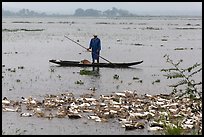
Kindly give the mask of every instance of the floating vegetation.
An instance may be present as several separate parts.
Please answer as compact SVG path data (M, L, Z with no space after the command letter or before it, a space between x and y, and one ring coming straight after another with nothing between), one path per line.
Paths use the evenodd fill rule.
M50 72L55 72L55 69L52 68L51 67Z
M157 83L161 82L160 81L160 79L158 79L154 81L153 80L152 84Z
M15 131L11 132L6 132L2 130L2 135L23 135L26 131L27 133L27 130L17 129L16 127Z
M194 28L191 27L187 28L175 28L178 29L184 30L193 29L203 29L201 28Z
M74 21L70 22L64 22L61 21L57 23L64 24L75 24L75 22Z
M146 25L148 23L138 23L138 25Z
M151 30L162 30L162 28L157 28L151 27L147 27L145 28L141 28L139 29L146 30L144 29Z
M139 80L139 78L137 77L133 77L133 80Z
M130 29L130 27L126 27L128 28L121 28L124 29Z
M13 54L13 52L4 52L3 54ZM18 54L18 52L14 52L16 54Z
M46 94L42 100L40 100L31 96L28 98L23 97L19 100L11 100L6 97L2 98L2 112L4 113L8 112L19 113L19 117L26 117L30 118L34 117L41 118L45 118L51 120L55 118L77 119L84 118L98 122L109 122L110 119L115 119L121 126L122 129L129 130L142 129L146 128L151 131L159 130L166 134L191 134L192 130L196 129L198 134L202 134L202 99L193 100L187 97L183 98L176 97L174 94L168 94L148 95L150 94L139 95L134 91L126 90L122 92L116 92L110 95L101 95L97 98L93 98L94 94L86 94L79 97L75 97L73 93L66 92L55 95L56 94ZM175 127L175 123L175 118L178 122L180 127ZM170 128L171 125L176 128ZM184 131L186 132L179 132Z
M80 80L78 80L74 83L76 84L80 84L80 85L84 84L84 82Z
M153 30L161 30L161 28L148 27L146 27L146 29Z
M91 88L87 89L89 90L96 91L98 89L95 87Z
M11 69L13 68L7 68L6 71L15 72L16 72L16 68Z
M20 82L20 79L17 79L16 82Z
M116 74L112 77L115 79L119 79L119 75Z
M2 29L2 32L12 32L25 31L43 31L45 29Z
M145 46L143 44L139 43L134 43L136 44L132 44L130 45L141 46Z
M24 66L18 66L18 69L24 69Z
M117 39L117 42L121 42L123 40Z
M175 48L174 50L187 50L187 48L181 48L183 47L179 48Z
M166 25L170 26L178 26L180 24L176 24L175 24L170 23Z
M82 69L84 70L80 70L80 75L93 75L95 73L93 71Z
M152 76L160 76L157 74L152 74ZM163 70L163 69L162 68L162 70Z
M23 21L15 21L13 22L11 23L31 23L33 22Z
M57 23L62 24L74 24L77 23L73 21L71 22L64 21L54 22L51 21L46 23L51 24ZM44 23L42 22L36 22L39 23Z
M144 81L142 80L137 81L140 83L141 83Z
M167 135L180 135L184 134L184 130L181 125L177 125L179 124L175 125L169 125L165 127L165 131L164 134Z
M57 75L58 79L59 78L63 77L61 75Z
M167 41L167 39L161 39L161 41Z
M129 24L126 22L121 22L118 24Z
M96 22L96 24L116 24L114 23L102 22Z
M143 81L139 78L137 77L133 77L133 80L137 80L137 82L142 83Z

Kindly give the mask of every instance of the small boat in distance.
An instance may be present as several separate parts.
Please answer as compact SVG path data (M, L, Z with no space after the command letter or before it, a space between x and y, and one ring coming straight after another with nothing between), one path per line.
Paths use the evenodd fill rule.
M61 66L68 66L83 67L102 67L117 68L127 68L131 66L140 64L144 61L141 60L141 61L126 63L92 63L94 64L90 63L84 63L81 61L69 61L57 60L51 59L53 60L49 60L49 62L60 65Z

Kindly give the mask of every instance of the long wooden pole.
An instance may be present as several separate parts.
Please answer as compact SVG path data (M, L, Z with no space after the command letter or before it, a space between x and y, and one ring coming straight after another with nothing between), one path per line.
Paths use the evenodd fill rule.
M77 42L71 39L65 35L64 37L65 37L73 42L77 44L83 48L88 49ZM108 60L103 57L99 55L96 56L98 56L108 62L114 65L116 64L114 64ZM93 54L97 55L95 53Z

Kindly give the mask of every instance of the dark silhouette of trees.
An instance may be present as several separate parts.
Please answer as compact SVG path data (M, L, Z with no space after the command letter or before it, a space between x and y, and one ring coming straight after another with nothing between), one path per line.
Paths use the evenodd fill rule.
M134 15L129 13L129 11L121 9L118 9L114 7L111 9L110 9L103 11L92 9L87 9L85 10L81 8L76 9L74 14L73 15L69 15L53 14L49 15L44 12L40 13L36 12L32 10L26 9L21 9L21 10L17 12L13 12L6 10L5 11L2 7L2 16L12 16L29 17L46 17L55 16L53 17L60 16L88 16L99 17L103 16L108 17L119 17L136 16Z
M114 17L119 16L117 17L122 16L120 17L125 16L133 16L133 14L130 14L129 11L115 8L114 6L111 10L109 9L105 11L102 12L102 11L91 9L84 10L81 8L76 9L74 15L75 16L103 16Z
M77 10L76 8L74 15L77 16L84 16L84 12L85 12L82 8L78 8Z
M84 10L80 8L79 8L75 10L74 16L101 16L101 11L93 9L88 9Z

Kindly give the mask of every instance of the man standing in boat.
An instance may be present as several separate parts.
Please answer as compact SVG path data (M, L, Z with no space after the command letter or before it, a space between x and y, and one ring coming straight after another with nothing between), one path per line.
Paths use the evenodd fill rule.
M99 63L99 59L101 47L101 42L99 38L98 39L97 34L92 35L95 37L91 39L89 47L87 50L90 51L91 48L92 56L92 63L96 63L95 62L96 59L98 64Z

